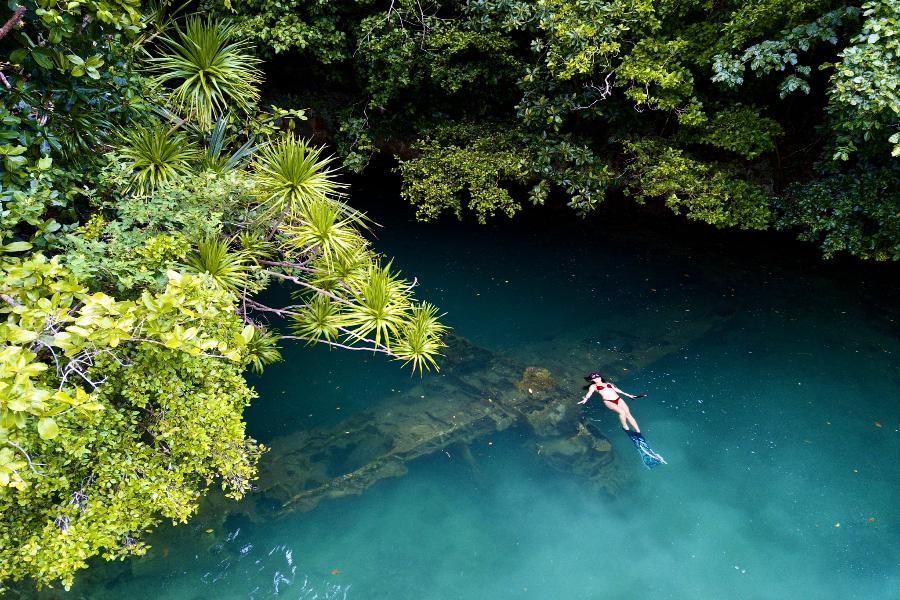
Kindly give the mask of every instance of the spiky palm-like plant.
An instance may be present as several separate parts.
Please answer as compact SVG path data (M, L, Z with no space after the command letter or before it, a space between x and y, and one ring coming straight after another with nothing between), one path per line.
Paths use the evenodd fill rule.
M247 347L249 360L249 366L254 373L261 374L265 366L280 361L282 357L278 346L279 336L274 332L262 327L254 327L252 336L247 343Z
M242 230L237 238L243 255L248 259L255 262L262 260L274 260L278 254L279 250L277 244L265 238L259 230Z
M258 99L258 86L262 80L261 71L256 67L261 61L251 54L251 46L248 42L237 39L234 26L217 20L189 17L183 28L177 27L175 35L162 38L163 54L150 59L151 71L155 73L155 79L162 84L177 83L171 94L172 101L184 115L197 121L204 129L208 128L217 117L233 106L245 112L249 111Z
M112 122L107 118L105 113L98 110L93 105L89 106L77 102L72 107L54 114L54 118L63 135L58 136L61 143L61 149L67 157L74 157L77 153L89 151L98 145L98 138L104 133L114 129ZM48 138L48 142L53 146L52 138Z
M208 274L219 288L235 294L239 294L244 291L255 291L259 285L250 278L252 269L243 253L231 250L227 241L214 238L199 241L197 250L188 255L185 266L188 270L203 274Z
M315 295L293 318L293 329L298 335L307 339L312 343L320 340L333 341L341 337L340 329L346 325L346 318L342 314L339 305L327 296Z
M324 257L320 257L308 263L310 269L306 278L309 283L321 289L330 291L348 289L347 282L360 280L368 270L370 264L376 260L376 255L366 247L359 247L353 252L328 263Z
M252 138L248 140L236 150L229 154L227 146L228 138L228 114L216 121L207 138L207 147L201 163L203 168L218 173L226 172L237 167L256 150L255 142Z
M421 373L425 367L439 369L435 358L440 355L440 350L446 346L442 340L442 336L447 332L448 328L440 322L437 307L427 302L412 306L410 317L401 325L399 338L392 348L393 353L406 364L412 364L413 371L417 370Z
M407 282L400 279L397 274L391 272L391 263L383 266L373 262L358 280L349 282L352 287L352 305L346 309L347 323L352 326L356 335L367 336L374 334L375 345L383 345L390 349L392 339L398 337L402 325L407 318L411 306Z
M324 198L313 198L300 207L296 216L295 225L285 225L281 227L283 245L287 249L300 253L323 257L326 268L330 269L334 261L348 257L365 248L366 242L353 225L364 225L354 214L348 217L338 202Z
M253 165L255 187L260 208L260 220L277 223L293 221L304 206L316 200L334 200L341 195L344 185L337 181L334 171L329 167L332 157L322 158L322 149L312 146L305 141L295 139L289 135L285 135L280 139L260 148L257 152ZM353 211L347 207L348 214Z
M129 161L132 173L132 186L138 190L145 191L152 189L176 175L191 173L192 165L199 157L198 151L189 141L186 135L179 131L174 131L162 124L157 124L150 127L135 125L120 134L121 144L117 150L119 155Z

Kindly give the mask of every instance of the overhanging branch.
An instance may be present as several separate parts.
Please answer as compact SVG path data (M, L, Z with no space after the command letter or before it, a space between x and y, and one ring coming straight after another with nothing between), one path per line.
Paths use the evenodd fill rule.
M16 24L22 20L27 9L26 6L18 5L15 9L13 14L1 28L0 26L0 39L4 38L16 25Z

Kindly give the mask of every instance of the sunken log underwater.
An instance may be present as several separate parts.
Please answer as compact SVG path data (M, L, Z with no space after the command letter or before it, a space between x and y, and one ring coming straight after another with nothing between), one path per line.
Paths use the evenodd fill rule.
M257 497L277 513L312 510L323 500L361 493L382 479L405 475L409 461L440 451L451 451L468 458L467 444L515 425L533 429L533 450L555 468L578 473L602 491L613 495L622 482L610 443L580 417L577 386L568 388L557 383L546 368L526 368L503 356L475 346L460 337L451 337L442 369L402 395L378 404L373 410L359 413L332 427L311 429L274 440L260 464L260 482ZM259 517L271 518L271 513Z

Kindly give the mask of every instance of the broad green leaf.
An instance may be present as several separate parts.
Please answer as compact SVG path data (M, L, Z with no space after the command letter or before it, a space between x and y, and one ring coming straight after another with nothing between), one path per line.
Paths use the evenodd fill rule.
M21 412L27 410L28 404L21 398L12 398L7 401L6 406L9 410L16 412Z
M54 63L50 51L44 48L33 48L31 52L34 59L40 66L46 69L50 69L54 67Z
M16 326L9 326L7 336L7 340L15 344L26 344L33 341L39 337L39 333L21 328Z
M2 250L8 253L21 252L29 250L32 248L32 244L28 242L22 241L14 242L2 246Z
M40 419L37 426L39 435L42 439L49 440L58 436L60 431L55 419L47 417L47 418Z

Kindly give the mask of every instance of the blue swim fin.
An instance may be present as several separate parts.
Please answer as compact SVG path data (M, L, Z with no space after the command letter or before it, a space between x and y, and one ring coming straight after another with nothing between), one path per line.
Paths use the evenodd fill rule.
M633 442L639 453L644 464L651 469L661 464L667 464L663 457L655 452L640 433L628 430L624 430Z

